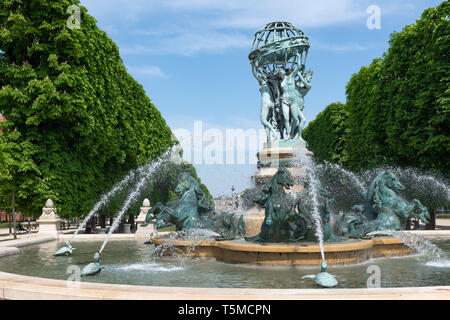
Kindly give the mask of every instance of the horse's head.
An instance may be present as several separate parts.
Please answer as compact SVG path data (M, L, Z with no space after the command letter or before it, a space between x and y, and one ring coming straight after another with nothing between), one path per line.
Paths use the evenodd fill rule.
M280 167L275 175L266 183L261 192L256 202L263 205L270 198L272 194L278 190L277 186L281 186L288 189L295 184L292 176L286 168Z
M390 172L384 172L381 174L376 178L377 182L377 185L383 185L390 189L394 191L394 192L403 190L405 189L404 185L400 182L398 178L394 172L388 171Z
M278 184L288 189L292 186L294 185L294 180L292 176L289 171L285 168L284 167L280 167L275 175L273 176L272 180Z
M388 172L387 175L387 186L391 189L395 191L400 191L405 189L405 187L399 180L396 174L392 172Z
M200 187L198 183L190 174L186 172L182 172L179 176L178 178L178 182L177 186L174 191L177 195L181 197L184 193L190 189L190 188L195 187L198 185L198 189L200 189Z

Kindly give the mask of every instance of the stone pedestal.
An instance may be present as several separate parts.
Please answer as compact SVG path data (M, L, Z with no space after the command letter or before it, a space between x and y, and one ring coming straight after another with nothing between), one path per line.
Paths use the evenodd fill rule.
M255 183L262 186L271 178L275 175L279 167L283 166L289 171L296 180L304 176L306 172L304 168L293 166L292 160L295 160L297 152L303 152L310 156L314 155L310 151L306 149L306 143L302 140L282 140L278 141L272 141L264 143L263 150L257 153L258 161L258 170L252 177ZM244 216L244 219L246 227L247 236L252 236L257 235L260 231L262 223L265 217L265 213L264 208L257 205L247 211ZM303 190L303 184L297 184L285 191L293 195L300 192Z
M273 141L264 143L264 147L262 151L257 153L258 161L258 172L254 175L252 177L255 182L260 185L264 185L278 170L280 166L286 167L286 168L292 175L295 178L303 177L306 173L304 168L293 166L293 160L295 160L297 152L303 152L310 156L314 155L307 149L304 140L281 140L279 141ZM293 194L303 191L303 185L298 184L290 188L287 192Z
M262 224L264 220L265 217L264 208L255 207L247 211L243 218L245 224L246 236L251 237L256 235L260 233Z
M39 229L38 233L46 235L53 235L57 237L60 232L61 234L60 227L61 220L57 213L57 209L56 209L52 200L48 199L46 202L45 206L42 210L42 214L37 222L39 225Z
M154 220L149 223L146 227L142 227L141 225L145 220L147 213L150 209L151 208L149 199L144 199L142 206L140 209L140 213L138 217L136 219L137 226L137 230L135 234L138 236L142 236L149 237L151 233L155 231L155 222Z

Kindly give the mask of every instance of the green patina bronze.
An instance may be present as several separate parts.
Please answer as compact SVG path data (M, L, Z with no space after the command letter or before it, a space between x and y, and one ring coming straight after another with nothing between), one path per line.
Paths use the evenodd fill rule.
M323 240L326 242L339 242L348 240L346 238L336 235L330 225L330 219L332 211L331 205L334 201L329 192L322 188L320 188L317 195L318 207L322 223ZM310 193L310 185L306 180L304 183L304 189L297 196L297 204L298 212L301 213L307 222L307 229L306 240L311 241L318 241L314 231L315 230L312 219L313 209L313 205Z
M261 108L260 119L266 131L267 141L280 140L294 140L300 144L304 144L301 134L306 121L304 113L304 98L311 88L312 71L305 71L305 65L309 47L309 41L302 31L287 22L273 22L267 24L264 28L256 32L249 58L252 68L253 76L259 81L261 96Z
M265 217L259 234L253 237L246 237L245 240L253 242L292 242L303 241L316 242L315 228L312 216L313 212L313 205L310 195L309 184L306 182L303 190L294 197L284 191L295 184L292 176L286 168L280 167L277 172L264 186L256 202L265 208ZM320 189L318 194L319 210L321 216L324 241L331 242L346 241L346 238L340 237L333 233L329 221L331 214L331 204L333 200L328 192L324 189Z
M303 276L302 279L308 278L313 279L316 283L318 285L322 287L333 287L337 286L338 282L334 276L326 272L327 266L326 262L324 260L321 265L321 272L316 275L311 275Z
M94 275L101 271L102 267L101 258L100 260L100 255L97 251L94 255L94 260L95 262L89 264L83 268L81 272L81 276L87 276Z
M242 215L238 218L232 213L225 212L221 213L215 213L213 208L207 204L205 195L201 189L199 183L191 176L185 172L180 174L175 192L179 198L166 204L158 203L147 212L146 219L142 225L144 227L152 220L156 218L155 228L159 228L168 223L174 224L177 231L189 229L208 229L220 234L220 238L216 240L240 238L245 234L245 227Z
M76 249L71 246L70 241L66 241L65 246L59 249L58 249L54 255L57 256L66 256L71 255L72 251Z
M380 230L399 230L404 229L407 218L417 218L424 223L428 223L430 218L427 208L422 205L419 200L414 199L409 203L396 194L406 188L401 184L397 176L392 172L383 172L376 177L371 183L369 188L362 193L363 203L353 207L353 212L345 213L338 224L339 233L345 236L353 238L365 238L367 233Z
M280 167L277 172L264 186L256 202L265 208L265 217L261 227L261 232L255 236L244 238L248 241L255 242L295 242L304 238L306 234L306 222L303 216L296 212L295 208L296 202L294 197L284 191L295 184L292 176L286 168Z

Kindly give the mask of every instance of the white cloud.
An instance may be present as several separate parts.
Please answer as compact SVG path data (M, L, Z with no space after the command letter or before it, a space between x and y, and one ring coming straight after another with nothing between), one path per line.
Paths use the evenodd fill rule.
M136 54L170 54L191 55L200 52L220 52L227 49L234 48L247 48L251 42L251 38L237 32L228 33L218 32L207 32L199 33L187 31L188 32L180 32L170 37L156 37L151 39L151 44L140 44L132 46L122 45L120 50L121 54L131 55Z
M353 0L342 0L338 1L332 0L323 0L317 1L303 0L291 1L285 0L269 1L241 1L244 5L238 10L233 10L216 23L220 26L235 28L257 29L262 27L267 23L273 21L288 21L301 28L310 27L316 27L342 23L348 23L365 17L365 8L357 2Z
M169 17L173 14L202 14L206 16L214 16L214 20L217 25L236 28L250 28L261 27L268 22L276 20L287 20L302 26L319 26L351 21L364 16L366 7L360 3L368 1L344 0L298 0L294 1L290 0L225 0L127 0L83 0L82 4L86 6L92 14L101 19L136 21L140 19L147 19L160 15Z
M162 77L164 78L168 76L159 68L160 67L149 65L145 66L127 66L127 69L129 73L136 76L137 75L155 77Z
M82 4L86 6L90 13L113 32L126 32L131 36L136 36L141 39L138 45L120 44L121 54L173 54L190 55L202 52L219 52L229 49L249 47L255 32L269 22L274 21L289 21L301 29L308 28L326 27L356 23L364 27L367 16L366 9L368 5L373 4L372 0L250 0L82 0ZM390 14L403 14L405 10L412 9L400 4L398 0L380 0L377 4L381 6L383 15ZM367 46L356 44L318 44L318 48L336 52L356 50L367 50Z

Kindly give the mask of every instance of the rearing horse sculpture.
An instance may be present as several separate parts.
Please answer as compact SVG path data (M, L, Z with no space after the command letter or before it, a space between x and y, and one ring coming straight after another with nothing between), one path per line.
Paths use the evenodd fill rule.
M206 203L206 197L199 184L194 178L184 171L179 177L177 186L174 191L178 195L179 199L169 202L165 205L159 202L147 212L146 218L142 226L146 226L151 220L155 218L155 212L160 211L156 215L156 222L155 227L159 228L168 223L174 224L177 231L188 229L206 229L214 231L221 235L221 239L232 239L241 236L246 232L242 215L237 222L233 220L233 213L227 213L215 214L214 209Z
M342 234L348 234L348 236L357 238L365 236L367 232L382 230L401 230L407 219L412 217L417 218L424 223L428 223L430 218L427 208L423 206L419 200L414 199L408 204L404 199L397 195L397 192L405 189L393 172L383 172L376 177L372 182L368 190L362 192L363 200L363 204L352 207L354 212L344 214L339 225Z
M265 207L265 218L262 224L261 232L255 236L244 238L248 241L257 242L291 242L300 240L304 237L304 233L300 232L296 223L304 224L303 218L295 209L296 200L285 192L285 188L288 189L294 185L293 177L286 168L280 167L275 175L267 182L262 191L257 202Z

